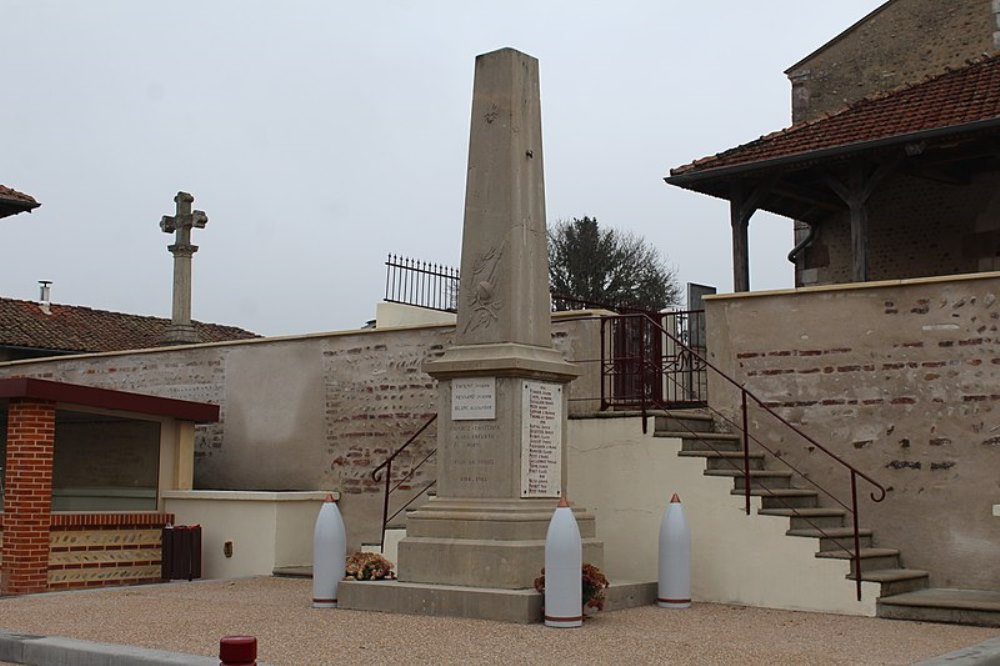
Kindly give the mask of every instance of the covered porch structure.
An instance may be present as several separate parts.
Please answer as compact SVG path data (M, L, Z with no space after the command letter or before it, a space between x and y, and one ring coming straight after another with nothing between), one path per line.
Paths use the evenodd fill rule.
M796 220L795 245L788 257L795 262L796 287L973 273L1000 269L1000 58L990 56L914 86L859 101L837 113L775 132L752 142L671 170L667 183L729 201L735 292L749 291L748 228L754 212L764 210Z
M0 564L0 594L11 595L66 588L160 581L161 528L174 520L164 509L163 492L192 488L195 424L218 421L219 406L31 378L0 379L0 450L3 509L0 518L2 545Z

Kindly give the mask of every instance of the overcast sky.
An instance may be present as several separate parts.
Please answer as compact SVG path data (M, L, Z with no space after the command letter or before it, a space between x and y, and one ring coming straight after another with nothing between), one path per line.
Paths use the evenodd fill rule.
M276 335L355 328L371 318L384 294L386 254L395 253L449 265L459 265L474 57L508 45L540 59L548 221L595 215L602 224L643 235L674 265L681 280L733 288L727 203L668 186L662 180L671 168L756 138L790 123L789 83L781 72L881 4L881 0L746 0L563 2L394 1L182 2L0 0L3 14L0 183L33 195L43 204L37 211L0 220L0 295L35 300L40 279L53 280L53 302L170 317L172 261L157 222L172 211L177 190L189 191L210 219L207 228L195 231L193 317ZM759 214L751 222L751 284L754 289L792 287L790 221Z

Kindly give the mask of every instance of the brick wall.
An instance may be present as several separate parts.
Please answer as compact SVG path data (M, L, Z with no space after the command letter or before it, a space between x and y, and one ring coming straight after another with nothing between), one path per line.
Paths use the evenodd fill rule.
M162 527L174 521L173 514L155 513L113 513L85 514L54 514L48 517L48 538L44 550L44 573L34 572L33 589L12 590L10 594L56 590L161 582ZM0 514L0 545L4 539L5 524L16 522L11 514ZM15 566L0 559L0 571Z
M1000 275L971 278L915 280L908 284L878 284L846 289L824 288L711 300L707 307L710 359L805 432L889 488L888 498L880 504L862 502L862 524L875 529L878 544L902 549L905 565L931 571L933 586L990 589L1000 588L1000 570L995 565L1000 526L989 510L1000 496L1000 301ZM795 437L758 410L750 418L762 441L844 499L850 478L811 444ZM735 416L738 398L713 377L709 387L713 406Z
M796 123L838 110L848 103L879 91L890 90L904 84L920 81L926 76L943 73L946 67L959 67L968 59L993 52L996 47L994 34L997 30L996 9L992 0L896 0L821 50L786 71L792 85L793 118Z
M162 527L174 521L173 515L160 513L115 513L111 514L69 514L52 516L47 575L48 590L69 589L161 582Z
M900 174L886 180L869 199L869 271L871 280L901 279L937 275L952 275L996 269L1000 242L1000 176L989 174L978 175L967 185L958 187ZM798 283L803 286L853 282L851 238L849 216L845 213L829 217L820 225L819 234L807 256L805 273L799 270Z
M3 567L0 579L0 594L19 594L43 591L47 588L47 574L49 539L53 450L55 430L55 403L23 399L10 399L8 405L5 476L4 509Z

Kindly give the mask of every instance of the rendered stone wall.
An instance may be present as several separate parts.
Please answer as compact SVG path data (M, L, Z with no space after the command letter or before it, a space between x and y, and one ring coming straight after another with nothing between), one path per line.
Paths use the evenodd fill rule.
M356 518L348 522L350 544L377 541L382 504L382 484L371 478L371 471L437 411L436 382L422 371L423 362L441 353L452 342L454 326L428 326L382 330L376 329L142 351L0 363L0 377L26 376L182 399L220 404L220 423L196 426L194 488L220 490L341 490L341 511ZM589 340L600 332L596 322L556 322L552 343L571 358L594 359ZM436 447L436 431L433 425L394 464L393 477L399 479ZM408 500L408 495L437 476L433 462L420 469L393 500L395 506ZM596 378L580 378L577 398L601 389ZM594 401L574 401L570 410L593 409ZM599 362L584 363L586 372L599 372Z
M975 177L970 184L960 187L899 175L889 178L878 188L869 201L869 271L871 280L903 279L939 275L954 275L1000 268L1000 175L982 174ZM807 252L805 270L798 270L797 281L800 286L846 283L852 281L852 254L849 216L845 213L832 216L819 225L819 235Z
M843 34L834 41L786 71L792 85L793 122L811 119L839 110L849 103L876 92L890 90L907 83L915 83L930 75L943 73L946 67L959 67L968 59L993 52L996 47L995 39L997 10L992 0L895 0L876 12L866 21Z
M989 512L1000 496L1000 294L1000 273L870 284L840 289L834 287L710 298L706 304L711 361L748 388L786 419L890 489L886 500L878 505L869 501L862 482L861 524L876 529L876 544L901 549L905 566L929 570L934 587L1000 588L1000 570L995 566L1000 526ZM780 427L761 410L752 407L750 422L760 440L845 500L849 495L849 475L810 444ZM712 406L737 419L738 394L710 374L710 393Z

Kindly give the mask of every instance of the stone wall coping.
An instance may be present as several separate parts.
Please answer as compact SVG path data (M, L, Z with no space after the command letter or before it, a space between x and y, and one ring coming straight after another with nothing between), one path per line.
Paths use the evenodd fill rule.
M161 497L166 500L221 501L250 501L273 502L312 501L323 501L327 495L332 495L335 501L340 501L340 491L233 491L211 490L171 490L161 492Z
M333 338L351 335L372 335L382 333L455 328L454 322L445 324L424 324L374 328L365 328L292 335L203 343L176 345L130 350L59 355L0 362L0 368L83 359L108 358L120 356L128 356L221 347L234 347L327 338ZM553 320L557 321L565 318L611 314L607 311L598 309L563 311L552 313Z
M858 283L846 283L826 285L820 285L790 289L727 293L704 296L705 301L724 301L764 297L807 295L819 293L845 292L894 287L900 287L942 284L952 282L964 282L977 280L1000 279L1000 271L987 272L942 276L877 281Z

